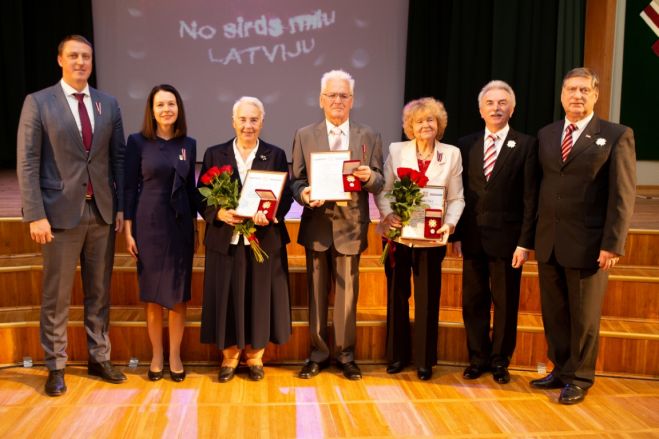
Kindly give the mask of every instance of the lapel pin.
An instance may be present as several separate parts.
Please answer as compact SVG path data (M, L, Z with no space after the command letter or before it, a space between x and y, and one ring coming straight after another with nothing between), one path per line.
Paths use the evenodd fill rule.
M96 103L95 101L95 105L98 113L100 116L102 113L102 108L101 103L97 101Z
M592 138L591 137L591 135L587 134L584 136L588 139Z
M605 138L601 138L601 137L597 139L595 143L599 146L603 146L606 145L607 142Z
M509 140L506 145L509 148L514 148L516 145L516 141L512 140Z
M261 161L265 161L267 160L267 156L263 154L262 153L259 157Z
M437 152L437 161L440 162L442 161L443 157L443 153L442 153L438 151Z

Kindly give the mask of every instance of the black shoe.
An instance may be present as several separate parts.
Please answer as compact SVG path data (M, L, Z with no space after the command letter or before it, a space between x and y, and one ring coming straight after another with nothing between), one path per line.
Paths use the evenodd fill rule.
M420 380L426 381L431 379L432 377L432 368L419 367L417 370L417 375Z
M463 377L466 379L471 380L479 378L480 376L488 370L488 367L485 365L470 364L463 372Z
M66 393L67 389L64 378L64 369L59 369L57 370L49 370L47 380L45 386L45 393L49 396L60 396Z
M218 381L222 383L224 383L228 382L234 378L236 368L227 366L222 366L219 373L218 377Z
M104 361L100 363L88 361L88 374L92 376L97 376L108 382L116 384L124 382L127 379L125 375L114 367L110 361Z
M552 372L548 375L542 378L530 381L530 385L535 388L540 389L556 389L564 387L565 384Z
M328 367L330 362L327 360L323 362L319 363L311 360L307 360L307 361L298 374L299 378L305 379L309 379L314 377L320 373L320 371Z
M352 361L345 363L338 363L338 367L342 370L344 377L350 380L362 380L362 375L360 369L354 361Z
M406 367L407 363L403 361L396 361L389 364L386 369L386 373L391 374L396 374L401 372Z
M510 375L506 366L501 365L497 365L493 367L492 372L494 381L500 384L506 384L510 382Z
M147 375L149 380L152 381L158 381L162 379L163 377L163 370L158 371L156 372L149 369Z
M175 372L170 369L170 376L173 382L180 382L184 381L186 377L186 373L184 369L182 372Z
M576 385L572 384L566 384L561 391L558 402L565 405L570 405L579 403L583 401L587 393L587 389L584 389Z
M248 372L248 376L250 380L255 381L259 381L263 379L264 377L264 370L262 365L251 365L253 366L249 366Z

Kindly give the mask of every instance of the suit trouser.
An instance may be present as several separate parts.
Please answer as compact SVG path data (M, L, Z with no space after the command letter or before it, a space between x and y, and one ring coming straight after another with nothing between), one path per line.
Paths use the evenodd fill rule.
M77 262L80 260L82 284L84 296L84 322L90 359L97 362L110 361L109 316L110 295L109 291L113 262L115 235L113 227L104 222L93 201L87 201L79 226L71 229L53 229L54 240L42 246L43 258L43 286L40 325L40 337L42 346L45 352L45 364L50 369L61 369L65 367L67 359L67 328L69 309Z
M354 351L356 336L356 312L359 290L359 266L360 254L352 255L345 255L338 252L333 245L327 250L322 252L306 249L306 259L309 302L309 329L311 341L311 351L310 360L317 362L323 362L329 359L331 355L327 326L328 314L328 298L333 282L335 295L334 296L333 329L338 362L343 363L354 361Z
M390 260L385 263L385 271L387 278L387 358L390 363L398 361L405 363L411 358L410 347L413 352L414 363L417 367L430 368L437 363L438 330L439 310L441 290L441 265L446 253L446 247L413 248L397 243L393 252L394 265L392 268ZM409 299L411 295L411 285L410 281L412 276L414 281L414 336L411 335L409 315Z
M512 256L508 258L496 258L483 255L475 258L465 257L463 261L462 290L463 317L467 338L470 362L479 365L501 365L508 366L516 345L517 325L522 268L516 269L511 266ZM490 308L494 306L492 336L490 340Z
M554 365L554 372L565 384L574 384L586 389L593 385L596 361L598 352L599 332L602 305L608 282L608 273L598 269L574 269L561 266L552 255L547 263L538 263L542 308L542 315L548 347L548 356Z

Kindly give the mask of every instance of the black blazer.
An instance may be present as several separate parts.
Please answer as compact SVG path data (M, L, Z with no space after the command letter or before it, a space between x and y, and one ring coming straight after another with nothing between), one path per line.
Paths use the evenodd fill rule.
M561 159L561 142L564 120L560 120L541 129L538 134L539 146L539 160L543 175L540 188L536 237L536 259L541 262L547 262L553 251L558 262L565 267L586 269L596 268L600 249L623 255L626 236L633 211L636 188L636 171L635 144L632 130L625 126L602 120L595 115L578 139L564 164Z
M278 220L278 224L271 223L264 227L257 226L256 235L263 250L269 254L276 251L280 251L290 240L284 221L285 216L291 206L293 199L289 181L287 178L278 208L276 216ZM219 208L215 206L207 206L202 200L200 212L205 219L207 224L204 243L207 248L228 255L234 228L215 218ZM285 153L281 148L267 143L259 139L259 144L251 169L288 172L288 164ZM242 188L237 169L237 164L233 150L233 139L225 143L208 148L205 153L200 173L200 177L212 166L232 165L234 171L232 178L238 180L240 189ZM199 180L197 186L204 186Z
M473 257L484 254L494 257L512 257L517 245L532 250L536 215L538 187L538 174L537 143L535 138L515 131L511 128L498 156L490 180L486 181L483 171L484 147L484 130L459 139L456 145L460 148L463 162L463 181L465 201L465 209L456 229L454 241L462 241L462 251L466 257Z

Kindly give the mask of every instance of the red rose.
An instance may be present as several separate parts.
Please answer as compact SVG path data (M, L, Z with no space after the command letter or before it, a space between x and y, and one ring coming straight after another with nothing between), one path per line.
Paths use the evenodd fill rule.
M404 178L411 175L410 174L415 171L414 170L410 168L403 167L399 167L398 169L397 167L397 173L398 177L402 180Z
M424 188L427 184L429 180L427 176L421 173L419 173L419 175L415 182L420 188Z
M221 174L226 172L227 173L230 175L232 175L233 171L233 169L231 165L224 165L219 169L219 173Z
M219 175L220 175L221 171L217 166L213 166L207 170L205 174L201 176L200 180L204 185L208 185L212 183L213 178Z

